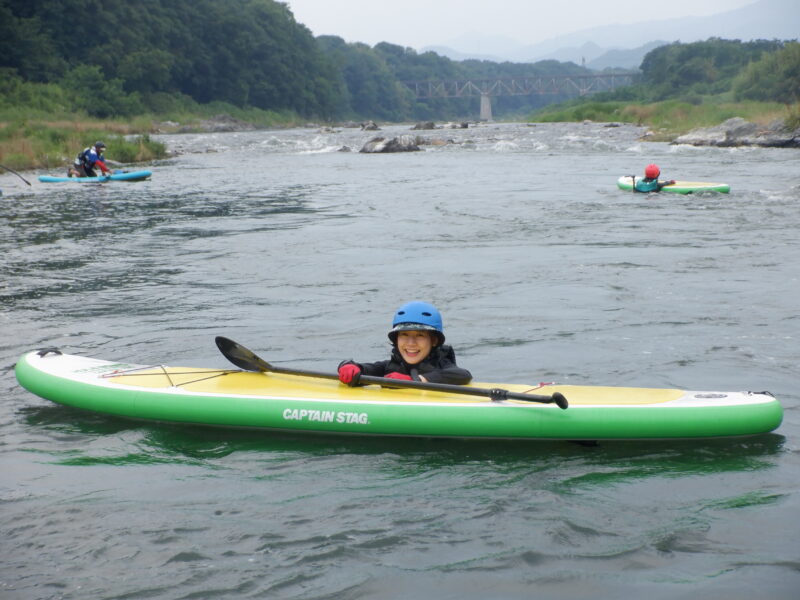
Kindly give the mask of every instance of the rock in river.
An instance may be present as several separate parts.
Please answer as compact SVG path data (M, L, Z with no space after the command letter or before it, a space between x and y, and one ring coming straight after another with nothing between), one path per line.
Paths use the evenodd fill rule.
M418 139L414 136L410 135L401 135L401 136L389 139L381 137L373 138L364 144L360 151L362 153L378 153L401 152L419 151Z

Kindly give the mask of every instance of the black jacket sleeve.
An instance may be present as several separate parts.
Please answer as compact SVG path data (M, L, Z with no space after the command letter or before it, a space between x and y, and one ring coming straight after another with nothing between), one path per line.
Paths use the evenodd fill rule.
M350 359L342 361L339 365L337 369L346 364L352 364L357 366L360 368L363 375L382 377L390 372L399 371L401 367L394 368L390 368L391 360L380 361L369 363L360 363Z
M453 348L447 345L443 345L434 349L431 356L417 366L418 373L423 376L428 382L435 383L442 383L458 385L463 385L469 383L472 378L471 373L467 370L457 366Z

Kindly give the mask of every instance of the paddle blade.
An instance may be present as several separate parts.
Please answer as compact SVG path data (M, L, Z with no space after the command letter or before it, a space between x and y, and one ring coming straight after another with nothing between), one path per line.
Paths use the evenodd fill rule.
M565 410L569 407L568 402L566 398L562 393L558 392L554 392L552 395L552 399L556 404L559 408Z
M221 336L217 336L214 341L222 354L231 362L240 368L248 371L265 372L272 370L272 366L248 349L229 339Z

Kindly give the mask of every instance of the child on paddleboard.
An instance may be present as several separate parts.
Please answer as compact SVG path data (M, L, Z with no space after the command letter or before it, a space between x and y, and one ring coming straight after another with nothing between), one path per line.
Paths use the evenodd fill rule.
M340 381L350 386L358 386L361 374L386 378L461 385L469 383L472 377L470 372L457 366L453 348L445 343L441 313L432 305L426 302L415 301L404 304L396 312L388 336L393 346L390 359L371 363L358 363L348 359L339 364L338 371Z
M648 192L659 192L664 186L674 184L676 180L663 181L659 181L658 178L660 175L660 168L655 164L648 164L645 169L645 178L638 178L632 177L634 184L634 191L647 193Z

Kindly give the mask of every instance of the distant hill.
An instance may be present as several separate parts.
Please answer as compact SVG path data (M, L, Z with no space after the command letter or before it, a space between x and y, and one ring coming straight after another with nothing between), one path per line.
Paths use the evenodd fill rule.
M649 21L633 24L595 27L560 36L533 45L524 45L506 38L486 37L473 33L459 37L440 46L422 48L456 60L475 58L485 60L519 62L534 62L545 59L579 63L585 58L587 67L594 69L610 67L638 67L641 62L640 49L652 44L660 45L677 41L686 43L716 37L741 40L766 39L797 39L800 35L800 0L759 0L750 5L710 16ZM668 41L654 43L654 38ZM480 53L473 52L479 47Z
M443 56L455 61L461 61L473 59L476 60L483 60L500 63L510 61L508 59L496 54L483 54L468 52L460 52L448 46L427 46L420 49L419 52L433 52L440 56Z
M630 49L611 49L594 59L587 62L585 66L590 69L599 71L608 68L638 69L640 66L645 55L652 50L660 46L668 44L670 42L659 40L651 42L639 47Z
M606 53L607 49L602 47L591 41L587 41L579 46L573 47L563 47L556 51L541 56L537 56L535 60L557 60L563 62L572 62L579 65L588 66L588 63Z

